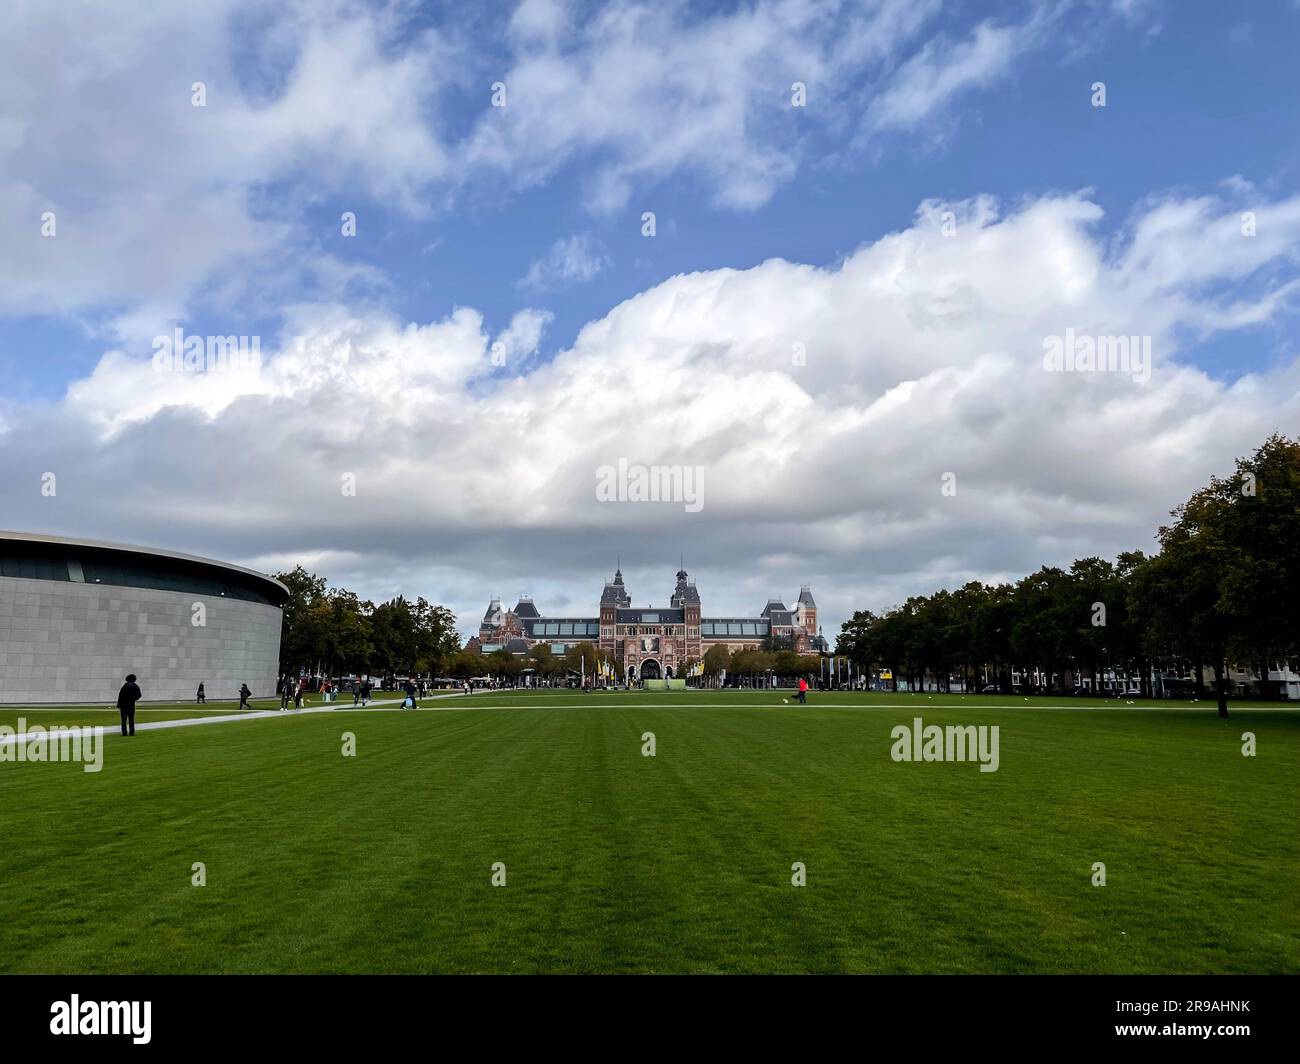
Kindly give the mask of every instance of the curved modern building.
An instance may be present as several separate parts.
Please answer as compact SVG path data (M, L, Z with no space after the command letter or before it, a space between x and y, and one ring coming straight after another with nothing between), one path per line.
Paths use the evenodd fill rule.
M210 700L237 698L240 685L246 682L256 696L274 695L278 665L283 606L289 595L283 584L259 572L212 560L149 548L43 535L0 532L0 703L113 703L126 673L136 673L146 701L192 700L201 681Z

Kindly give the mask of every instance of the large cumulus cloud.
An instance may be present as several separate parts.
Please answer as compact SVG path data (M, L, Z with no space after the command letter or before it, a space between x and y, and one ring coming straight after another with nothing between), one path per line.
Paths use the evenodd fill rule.
M699 577L707 611L755 610L770 593L789 595L811 582L831 626L855 606L881 607L942 582L1016 575L1043 563L1143 546L1169 507L1273 431L1300 422L1300 371L1277 326L1287 320L1300 226L1300 201L1252 202L1258 235L1246 237L1237 221L1252 191L1233 187L1224 196L1152 201L1136 211L1117 239L1099 235L1100 210L1084 195L1049 196L1002 211L991 199L922 204L911 226L866 244L830 268L772 260L747 270L717 270L673 277L611 309L550 360L536 354L547 317L526 308L499 339L470 307L435 322L411 323L341 305L295 307L280 338L266 338L259 373L198 376L157 371L148 359L112 351L57 404L6 408L0 478L9 527L54 529L202 550L268 567L304 560L374 596L402 589L448 602L471 627L487 596L531 591L547 609L587 611L619 553L636 602L663 601L680 553ZM1151 336L1155 363L1145 383L1122 374L1046 373L1043 338L1066 331ZM600 503L595 493L597 469L619 461L703 467L705 506ZM1179 358L1185 346L1209 337L1272 352L1273 371L1219 381ZM58 473L58 496L40 496L41 472ZM956 495L940 492L944 473L956 474ZM356 496L340 491L345 473L356 474Z

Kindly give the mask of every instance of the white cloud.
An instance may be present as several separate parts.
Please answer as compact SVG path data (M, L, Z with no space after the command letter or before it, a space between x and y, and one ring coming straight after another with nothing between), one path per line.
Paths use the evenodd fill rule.
M886 91L873 103L869 116L871 126L878 130L916 125L948 104L955 96L972 88L985 87L1005 75L1014 60L1034 37L1038 28L1032 25L1021 27L998 26L986 21L976 26L968 38L959 42L936 40L929 42L903 65Z
M424 218L482 187L522 189L549 181L565 166L581 165L580 194L595 212L612 212L665 178L685 176L718 205L743 211L760 207L799 171L808 138L850 130L874 98L876 122L893 130L921 123L963 91L990 82L1022 51L1039 44L1039 14L1000 28L983 23L967 41L924 38L937 23L939 0L883 0L866 6L832 0L764 0L705 15L687 5L622 0L580 10L560 0L527 0L506 20L456 22L431 30L406 5L209 0L200 4L107 7L92 0L11 5L0 19L0 201L0 313L75 314L101 310L124 343L193 309L256 318L295 298L339 302L383 281L337 244L337 214L326 231L307 228L308 208L356 211L363 230L380 210ZM491 107L487 86L499 78L508 85L508 107ZM56 211L58 237L41 236L41 214ZM791 85L807 85L808 107L791 107ZM193 82L206 85L206 107L190 106Z
M327 551L364 590L421 586L471 617L489 592L528 584L539 599L596 580L619 550L631 570L663 563L665 586L641 583L634 597L659 602L679 551L702 578L707 610L755 609L770 591L812 582L828 620L949 580L1022 573L1043 562L1145 546L1168 509L1267 435L1300 419L1300 364L1277 355L1278 369L1224 383L1178 360L1187 331L1231 330L1234 344L1268 346L1267 324L1291 308L1273 273L1291 270L1300 239L1300 200L1255 203L1270 237L1232 236L1238 201L1168 199L1145 205L1113 243L1094 232L1101 211L1081 195L1031 201L1003 218L992 200L923 204L913 225L861 247L833 269L772 260L747 270L715 270L674 277L612 308L547 364L513 364L494 376L488 334L470 308L421 326L340 307L295 307L282 342L256 376L192 380L110 352L55 410L9 405L0 483L13 524L190 547L254 561ZM1152 336L1157 364L1145 385L1119 375L1044 372L1043 338L1064 331ZM631 463L704 465L705 509L596 502L595 469L625 456ZM520 352L536 347L545 316L524 310L502 335ZM44 469L60 474L58 499L41 498L36 480ZM339 494L341 473L357 473L357 498ZM958 495L942 497L939 477L956 472ZM958 214L956 234L943 236L942 210Z
M444 177L448 160L425 111L453 70L441 38L429 30L395 42L399 27L393 15L344 4L269 6L250 0L212 0L202 4L122 6L75 0L61 4L21 3L0 15L0 97L8 113L0 122L0 246L0 313L73 313L85 308L113 308L129 332L141 305L175 314L201 291L243 310L250 294L284 293L309 275L318 296L342 292L357 275L353 265L332 265L327 249L314 248L311 266L303 266L302 200L345 189L349 196L407 211L425 210L426 187ZM252 69L261 48L277 83L269 97ZM57 236L42 236L41 215L56 214ZM216 277L244 280L226 292L210 289ZM191 106L195 81L206 87L206 107ZM284 186L270 202L265 191L279 181Z
M512 37L522 43L549 42L557 40L562 34L571 29L573 17L570 4L562 0L521 0L509 21L508 31Z
M590 281L610 264L600 240L585 232L557 240L543 257L531 263L526 275L518 282L521 287L532 289L556 288Z
M923 45L899 70L897 65L941 8L938 0L886 0L868 5L802 0L764 0L704 16L687 5L626 2L608 5L577 21L561 3L529 3L514 16L512 65L499 76L508 88L508 106L485 111L461 152L465 173L499 170L517 188L541 184L576 157L591 160L585 186L589 205L599 213L621 210L633 192L670 175L686 174L699 181L719 206L746 211L761 206L799 171L805 133L845 126L860 113L866 93L883 97L877 124L897 129L914 125L962 91L989 83L1024 49L1039 44L1040 15L1031 14L1024 26L979 25L969 41ZM807 107L792 107L793 83L807 86Z
M500 351L501 357L511 365L535 353L545 328L553 318L552 313L531 308L516 312L506 330L499 334L495 342L501 344Z

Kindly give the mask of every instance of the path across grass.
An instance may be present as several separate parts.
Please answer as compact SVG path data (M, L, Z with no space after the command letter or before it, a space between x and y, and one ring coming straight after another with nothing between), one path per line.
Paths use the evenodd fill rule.
M112 703L74 705L0 706L0 726L17 727L20 720L47 728L53 726L100 726L117 729L120 725L119 712ZM252 710L240 710L238 700L212 700L200 705L192 701L172 703L141 703L137 705L136 724L152 721L166 721L276 710L280 709L280 698L251 699ZM334 703L324 703L316 693L304 699L304 708L327 705L333 708L351 708L351 696L341 696ZM395 699L396 693L376 694L376 699Z

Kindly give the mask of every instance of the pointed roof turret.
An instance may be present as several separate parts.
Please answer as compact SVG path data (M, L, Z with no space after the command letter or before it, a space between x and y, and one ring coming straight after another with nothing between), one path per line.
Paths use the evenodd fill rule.
M688 603L696 604L700 602L699 593L693 582L689 580L688 574L683 565L676 574L676 584L670 599L670 605L675 608L679 608Z
M631 600L624 586L621 568L617 568L613 580L606 582L601 597L601 604L611 604L625 608L631 606Z

